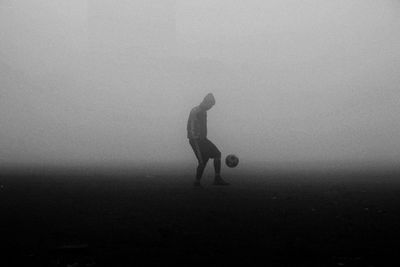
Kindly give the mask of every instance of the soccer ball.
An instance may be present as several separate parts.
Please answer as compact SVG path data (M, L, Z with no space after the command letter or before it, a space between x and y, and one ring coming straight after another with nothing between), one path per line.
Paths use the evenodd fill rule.
M231 154L226 157L225 162L228 167L233 168L237 166L239 162L239 160L237 156L233 154Z

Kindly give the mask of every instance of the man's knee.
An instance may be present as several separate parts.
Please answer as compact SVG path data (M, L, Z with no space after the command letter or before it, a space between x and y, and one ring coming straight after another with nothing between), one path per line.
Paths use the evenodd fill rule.
M206 162L202 161L199 161L198 164L198 168L200 169L204 169L206 166Z
M221 152L219 152L215 155L214 160L220 160L221 158Z

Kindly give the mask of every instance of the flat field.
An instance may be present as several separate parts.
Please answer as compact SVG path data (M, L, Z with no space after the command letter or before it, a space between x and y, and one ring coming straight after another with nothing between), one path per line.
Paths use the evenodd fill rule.
M383 266L390 260L399 262L398 249L400 242L400 171L391 169L300 169L270 168L264 166L226 170L224 176L232 185L225 187L212 186L211 165L205 174L202 188L193 188L193 172L187 168L182 170L175 166L136 168L97 168L9 170L1 172L0 181L0 203L2 238L1 249L5 256L0 260L8 266L102 266L185 265L229 265L233 263L242 265L297 266Z

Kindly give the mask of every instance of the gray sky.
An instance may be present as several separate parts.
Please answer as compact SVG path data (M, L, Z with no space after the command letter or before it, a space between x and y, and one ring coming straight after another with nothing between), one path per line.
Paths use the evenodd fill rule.
M276 161L329 161L333 160L398 162L400 157L400 3L395 0L324 0L174 0L86 0L0 0L0 163L42 163L180 161L190 162L196 160L186 140L186 122L189 111L209 92L214 93L218 104L209 112L209 138L219 146L223 154L236 153L243 163L255 160Z

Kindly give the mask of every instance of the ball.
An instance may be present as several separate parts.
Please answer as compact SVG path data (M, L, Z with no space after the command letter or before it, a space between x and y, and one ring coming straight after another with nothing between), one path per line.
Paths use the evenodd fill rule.
M239 160L237 156L233 154L231 154L226 157L225 162L228 167L233 168L237 166L239 162Z

